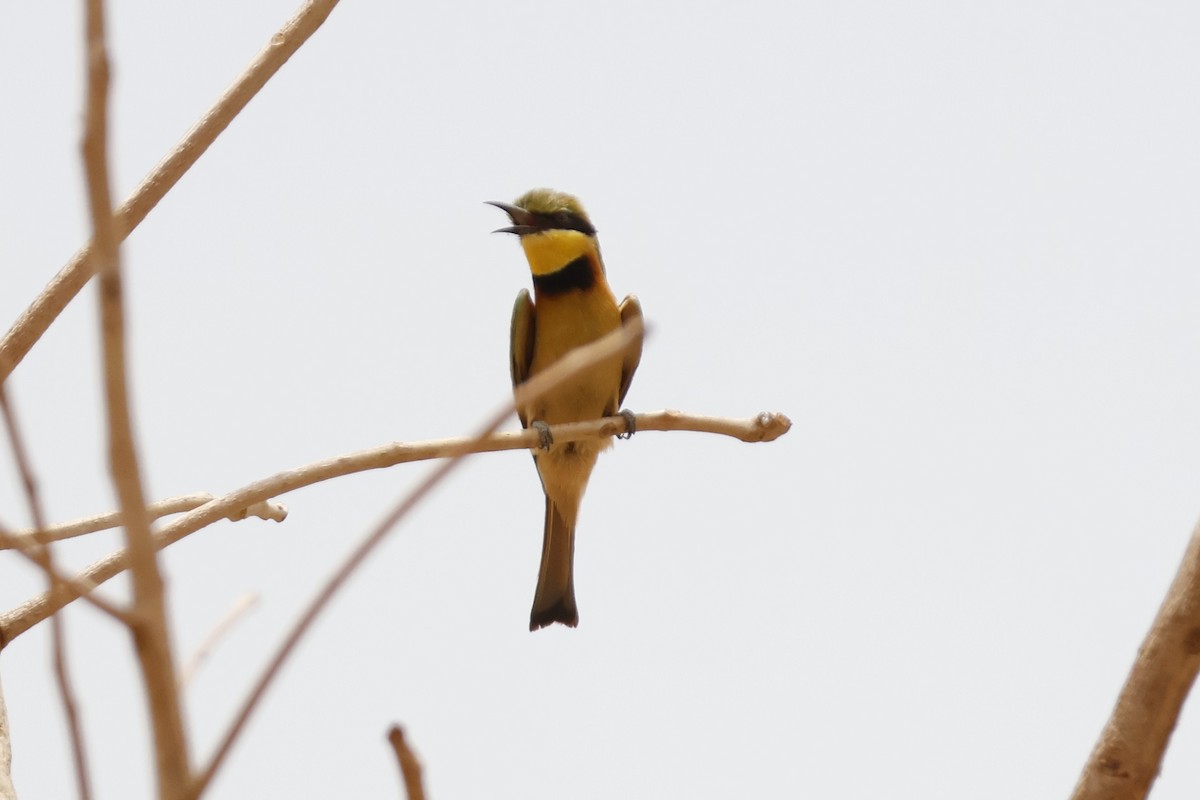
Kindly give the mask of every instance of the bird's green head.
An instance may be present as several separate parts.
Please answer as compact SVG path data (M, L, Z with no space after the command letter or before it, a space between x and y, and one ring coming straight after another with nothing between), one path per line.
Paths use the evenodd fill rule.
M507 212L513 224L494 231L512 233L518 235L534 276L553 274L581 257L587 257L598 273L603 273L595 230L578 199L571 195L547 188L537 188L522 194L513 204L487 201Z
M569 194L546 188L535 188L517 198L513 204L492 201L488 202L507 212L513 224L495 232L507 232L523 236L555 230L566 230L577 231L588 236L594 236L596 232L581 204L577 198Z

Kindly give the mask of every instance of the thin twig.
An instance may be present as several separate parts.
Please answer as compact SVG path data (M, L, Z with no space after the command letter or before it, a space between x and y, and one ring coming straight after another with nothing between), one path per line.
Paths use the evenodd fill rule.
M110 466L130 555L135 615L130 630L141 670L154 731L159 798L177 798L190 781L186 741L166 620L163 582L151 536L129 408L122 278L110 195L107 147L109 74L102 0L87 0L86 40L87 66L87 93L83 155L93 231L92 259L99 277L99 297Z
M246 613L257 604L259 597L253 593L244 593L205 637L181 669L179 679L179 690L183 692L203 662L220 641Z
M43 530L29 529L14 531L13 536L18 542L0 542L0 550L16 547L22 547L34 543L41 544L59 541L117 527L121 524L120 511L115 511L50 526ZM147 518L152 521L168 515L190 511L212 500L214 495L207 493L197 493L168 499L151 504L146 509Z
M121 242L139 225L163 197L196 162L236 116L280 68L321 25L337 4L337 0L309 0L271 39L234 83L188 132L180 143L150 172L117 212L114 221L116 235ZM89 243L79 250L15 322L0 342L0 383L4 382L37 341L93 275L92 251L93 243Z
M200 774L187 800L194 800L201 795L220 767L255 709L287 659L335 594L398 523L471 452L470 442L466 442L455 452L451 454L399 502L377 527L356 546L326 583L321 588L290 630L246 699L208 765ZM551 367L517 388L513 402L508 403L487 422L473 439L478 440L488 436L518 407L527 405L558 385L600 362L618 355L644 335L641 320L636 320L590 344L573 350Z
M91 783L77 702L73 688L66 653L66 639L62 615L55 615L51 622L52 656L54 671L67 725L79 796L83 800L91 800ZM8 402L4 386L0 383L0 412L3 416L15 462L21 477L32 522L38 529L44 525L44 515L36 481L15 416ZM36 545L38 553L34 560L44 562L49 582L49 593L58 594L60 584L55 578L53 555L48 545Z
M26 529L12 532L9 539L0 538L0 550L26 547L32 544L55 542L117 527L121 524L120 511L114 511L51 526L44 530ZM153 521L166 516L193 510L211 502L215 497L209 493L192 493L152 503L146 508L147 518ZM287 517L287 508L278 503L259 501L244 508L231 512L226 518L232 521L239 521L252 516L262 519L282 522Z
M67 724L78 793L81 800L88 800L92 797L90 775L87 764L87 752L83 736L77 701L72 686L66 654L64 623L60 615L56 615L51 622L51 628L53 644L52 653L53 666Z
M394 750L408 800L424 800L424 792L422 780L422 770L420 762L407 743L402 728L398 725L393 725L390 729L387 737Z
M1200 669L1200 528L1197 524L1176 575L1138 653L1115 707L1086 764L1072 796L1072 800L1141 800L1146 797L1160 769L1162 760L1182 707Z
M493 434L481 440L457 438L411 443L396 443L324 460L281 472L242 487L173 521L154 536L155 546L162 549L250 504L331 479L369 470L385 468L408 462L447 457L464 446L470 447L470 452L494 452L538 447L539 435L536 429ZM745 442L770 442L787 432L791 424L786 416L778 413L763 413L747 419L727 419L669 410L636 415L636 429L640 434L652 431L690 431L728 435ZM11 641L76 598L69 596L59 600L42 594L0 616L0 644ZM552 426L550 430L555 442L562 443L623 433L627 422L620 416ZM128 567L125 550L119 550L89 565L78 577L100 585Z
M82 597L97 608L123 624L130 624L131 617L127 612L95 593L96 585L82 577L68 577L59 572L53 562L51 550L45 546L46 539L37 535L36 529L15 534L0 526L0 550L14 549L44 572L50 581L50 594L68 603L72 597ZM5 386L0 383L0 404L14 453L18 462L28 464L12 413L8 404ZM27 489L31 486L31 471L27 466L23 476ZM0 626L0 650L8 643ZM66 589L70 589L70 594L63 596Z
M54 584L59 584L58 594L62 602L66 603L79 597L123 624L129 624L132 619L130 614L112 602L95 593L97 586L84 576L68 577L59 572L47 556L47 550L45 546L35 541L29 541L29 537L22 537L0 528L0 549L14 549L42 570ZM3 626L0 624L0 650L9 642L4 637Z

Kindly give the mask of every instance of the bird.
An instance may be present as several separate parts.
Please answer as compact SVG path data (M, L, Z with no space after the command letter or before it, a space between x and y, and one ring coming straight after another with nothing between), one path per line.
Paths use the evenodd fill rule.
M523 288L514 303L510 339L510 365L513 390L575 348L594 341L643 316L637 296L630 295L618 304L610 287L594 227L576 196L540 187L522 195L511 204L487 201L506 212L513 224L494 231L518 235L532 275L533 295ZM593 367L516 411L523 427L539 430L539 445L533 456L545 496L545 518L541 559L530 619L530 632L558 623L573 628L579 624L573 577L575 533L581 501L600 452L612 445L611 437L555 444L547 426L621 414L627 418L627 435L633 431L634 416L621 408L641 358L642 340L640 336L624 352Z

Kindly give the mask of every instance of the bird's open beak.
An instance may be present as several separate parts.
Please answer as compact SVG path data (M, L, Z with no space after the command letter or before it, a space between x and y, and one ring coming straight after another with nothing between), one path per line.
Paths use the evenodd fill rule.
M536 224L537 220L534 215L522 208L506 203L495 201L484 201L488 204L498 207L506 212L514 224L510 226L497 229L492 232L502 232L513 233L521 236L537 232L540 228Z

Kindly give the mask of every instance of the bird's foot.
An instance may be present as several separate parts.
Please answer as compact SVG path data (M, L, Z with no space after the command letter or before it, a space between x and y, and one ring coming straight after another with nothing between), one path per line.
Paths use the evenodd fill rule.
M537 430L539 439L538 446L540 450L549 451L553 443L553 438L548 424L540 420L536 420L530 423L530 427Z
M628 440L636 431L636 415L628 409L623 409L618 412L620 416L624 418L626 422L626 432L617 435L617 439Z

